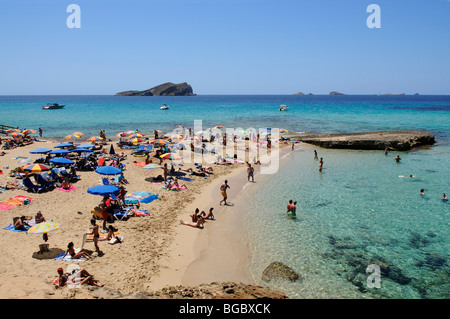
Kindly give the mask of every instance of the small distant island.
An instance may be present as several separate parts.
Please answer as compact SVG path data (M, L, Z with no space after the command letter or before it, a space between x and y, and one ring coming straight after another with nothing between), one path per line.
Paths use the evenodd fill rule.
M335 92L337 91L333 91L328 94L330 95L345 95L343 93Z
M191 86L185 82L176 84L169 82L154 87L150 89L142 91L132 90L120 92L115 94L115 96L195 96L195 95Z

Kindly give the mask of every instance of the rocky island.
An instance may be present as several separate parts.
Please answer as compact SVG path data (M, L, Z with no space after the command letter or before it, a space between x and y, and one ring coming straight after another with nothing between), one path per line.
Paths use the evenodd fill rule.
M131 90L127 91L120 92L115 94L117 96L194 96L193 90L191 86L185 82L176 84L169 82L154 87L150 89L142 91Z
M415 147L431 145L435 144L435 139L434 135L426 131L403 130L401 131L383 131L359 133L333 134L312 134L300 136L297 138L302 142L326 148L345 149L372 150L383 150L387 148L399 151L406 151Z

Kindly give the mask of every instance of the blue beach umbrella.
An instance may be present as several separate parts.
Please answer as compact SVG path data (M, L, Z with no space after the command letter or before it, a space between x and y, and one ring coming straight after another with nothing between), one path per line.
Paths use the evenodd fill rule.
M119 187L114 185L98 185L100 186L96 186L88 188L87 191L90 194L96 195L100 195L104 196L105 195L109 195L115 193L119 191Z
M71 152L93 152L92 150L85 148L78 148L71 150Z
M82 149L80 148L85 148L90 149L88 148L92 148L95 146L92 144L81 144L83 145L78 145L77 148Z
M122 170L118 168L111 166L100 166L94 171L97 173L103 175L117 175L123 172L122 171Z
M49 160L50 163L64 165L70 165L74 164L74 161L67 159L63 157L57 157L59 158L54 158Z
M61 148L71 147L75 146L71 143L61 143L57 145L53 148Z
M40 148L33 150L28 153L35 154L44 154L48 153L52 151L52 149L44 148Z
M56 154L60 155L65 154L69 154L70 152L71 151L60 149L62 150L53 150L47 154L53 154L57 155Z

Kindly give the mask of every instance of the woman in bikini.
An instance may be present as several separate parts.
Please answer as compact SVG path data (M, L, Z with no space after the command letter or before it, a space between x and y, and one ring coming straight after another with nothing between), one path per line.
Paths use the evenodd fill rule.
M68 253L72 258L73 259L77 259L81 257L85 257L87 259L92 259L92 257L87 253L83 251L81 251L78 253L75 252L74 246L73 242L70 242L67 247L68 248L63 258L64 259Z

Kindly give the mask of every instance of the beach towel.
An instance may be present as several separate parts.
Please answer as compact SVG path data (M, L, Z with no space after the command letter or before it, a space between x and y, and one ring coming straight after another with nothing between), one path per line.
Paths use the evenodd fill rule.
M32 201L30 200L34 200L35 199L30 197L19 195L17 196L15 196L10 199L14 200L18 200L22 202L23 202L28 199L28 200Z
M58 255L55 259L55 260L64 261L84 261L88 260L84 257L80 257L76 259L73 259L68 253L64 258L64 256L66 252L62 252L62 253ZM76 250L77 254L79 250Z
M17 206L14 205L9 205L4 203L0 203L0 211L8 210L13 208Z
M69 192L78 188L79 187L77 187L73 185L71 185L69 189L65 189L61 187L62 188L57 188L57 189L62 191L65 192Z
M135 162L134 162L131 164L142 167L146 166L146 163L142 161L137 161Z
M17 230L15 229L13 224L10 224L10 225L2 229L7 230L8 230L16 232L20 232L27 233L27 230Z
M139 199L141 203L149 203L157 199L159 195L155 193L146 192L140 191L139 191L132 193L133 196L131 197Z
M194 179L187 177L178 177L179 180L188 181L190 182L194 180Z

